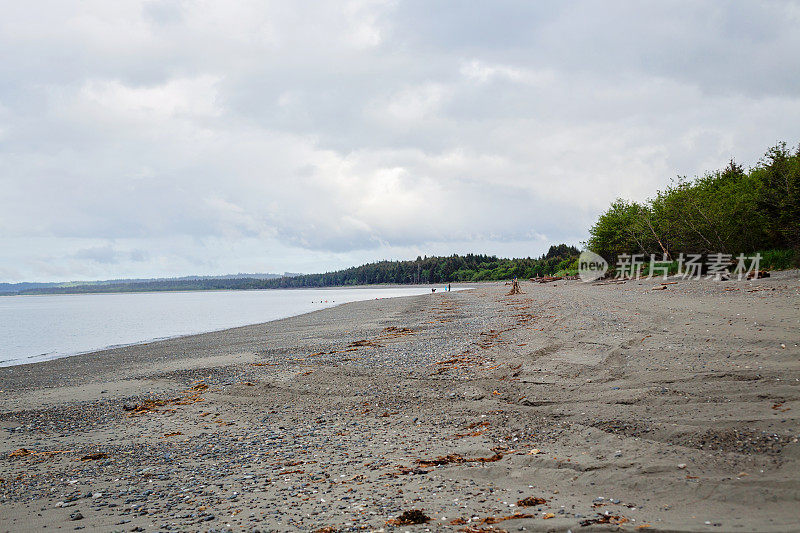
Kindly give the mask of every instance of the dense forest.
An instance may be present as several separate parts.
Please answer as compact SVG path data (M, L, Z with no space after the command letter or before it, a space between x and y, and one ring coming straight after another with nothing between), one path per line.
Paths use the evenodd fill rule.
M562 244L557 246L551 246L547 253L538 258L503 259L493 256L476 254L458 255L443 257L419 257L415 260L403 261L383 261L323 274L312 274L272 280L265 283L270 287L311 287L389 283L397 284L461 282L495 280L506 280L514 277L525 278L548 275L567 269L576 261L580 251L575 247Z
M723 169L692 180L681 178L646 202L630 202L620 199L613 203L591 228L587 247L612 262L620 253L656 254L660 258L665 254L674 261L680 253L718 253L731 254L761 252L764 257L762 265L774 268L787 268L800 262L800 146L792 152L783 142L769 149L757 165L747 171L733 160Z

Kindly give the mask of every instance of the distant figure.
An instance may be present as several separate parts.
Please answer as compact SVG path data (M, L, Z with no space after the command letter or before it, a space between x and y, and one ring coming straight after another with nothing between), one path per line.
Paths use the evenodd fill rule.
M436 289L434 288L431 289L433 294L434 292L435 294Z
M451 286L448 282L447 289L448 293L451 289Z

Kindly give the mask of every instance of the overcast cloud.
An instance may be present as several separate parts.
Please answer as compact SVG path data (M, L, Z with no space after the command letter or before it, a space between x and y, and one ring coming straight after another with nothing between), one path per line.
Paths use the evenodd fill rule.
M247 272L322 271L373 260L475 251L512 256L536 256L555 243L583 241L594 218L616 197L642 200L677 175L694 175L723 166L731 156L750 166L776 141L800 142L800 3L796 2L389 2L374 1L326 2L60 1L2 2L0 49L0 281L94 279Z

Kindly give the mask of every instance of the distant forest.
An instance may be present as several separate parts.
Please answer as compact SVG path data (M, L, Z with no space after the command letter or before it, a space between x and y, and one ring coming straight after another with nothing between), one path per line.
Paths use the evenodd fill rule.
M591 228L587 247L611 262L621 253L656 254L659 258L665 255L674 260L682 253L717 253L732 254L761 252L764 257L762 265L771 268L788 268L800 264L800 146L792 152L783 142L768 150L755 167L747 171L733 160L723 169L692 180L681 178L646 202L640 203L617 199Z
M502 259L495 256L475 254L427 257L419 257L415 260L407 261L383 261L323 274L314 274L270 280L266 283L270 288L312 287L390 283L397 284L462 282L496 280L506 280L514 277L525 278L548 275L567 269L575 262L580 252L576 247L562 244L551 247L547 253L538 258Z
M495 280L503 280L515 277L523 278L555 274L571 267L576 261L580 251L576 247L562 244L550 247L547 253L538 258L502 259L495 256L477 254L455 255L444 257L419 257L415 260L399 261L382 261L322 274L311 274L287 276L272 279L228 278L175 279L129 282L71 284L67 285L27 288L16 294L48 294L168 291L191 290L232 290L345 286L379 284L427 284Z

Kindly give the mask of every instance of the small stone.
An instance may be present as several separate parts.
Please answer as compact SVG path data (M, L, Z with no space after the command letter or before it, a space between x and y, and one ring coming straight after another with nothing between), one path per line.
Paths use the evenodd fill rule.
M70 520L77 521L77 520L81 520L84 518L80 511L76 511L70 514Z
M681 463L676 466L680 469L684 469L688 466L684 463Z

